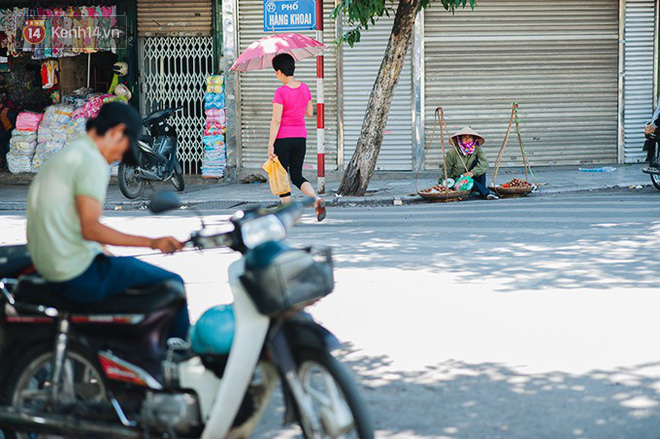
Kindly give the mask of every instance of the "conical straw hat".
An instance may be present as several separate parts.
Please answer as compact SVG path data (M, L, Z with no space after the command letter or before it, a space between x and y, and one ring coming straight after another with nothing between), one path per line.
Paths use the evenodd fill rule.
M485 142L485 138L469 126L465 126L451 136L452 139L456 139L458 137L465 135L470 135L474 137L474 138L478 140L480 146L484 144Z

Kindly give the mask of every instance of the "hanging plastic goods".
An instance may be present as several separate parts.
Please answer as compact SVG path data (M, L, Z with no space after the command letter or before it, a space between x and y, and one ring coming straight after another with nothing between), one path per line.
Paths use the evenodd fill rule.
M65 8L40 8L36 10L38 18L43 19L45 32L44 39L41 43L34 45L25 41L23 37L23 28L26 19L35 15L34 9L22 8L0 9L0 31L4 31L6 36L6 44L9 56L16 57L21 55L25 51L32 52L32 59L58 58L68 56L73 56L80 53L93 53L99 50L110 50L113 43L111 36L112 29L116 22L116 6L78 6ZM95 32L81 32L80 29L95 29Z
M226 147L224 141L224 136L209 136L202 139L205 147L203 160L202 163L202 176L209 178L220 178L224 176L225 169L227 164L226 159Z
M204 95L205 105L205 110L212 109L225 109L225 99L224 94L218 93L208 93L208 92Z
M423 190L418 190L419 170L417 172L415 180L415 189L417 194L426 199L434 201L459 201L470 196L471 188L467 189L467 180L463 181L463 186L456 188L456 182L450 178L446 178L447 174L446 163L445 132L451 145L451 140L445 118L443 107L437 107L435 111L435 122L431 137L424 151L424 155L423 159L425 159L426 151L431 148L436 131L439 127L441 140L441 148L443 163L443 183Z
M221 75L213 75L215 76L210 76L206 78L207 92L212 93L224 93L224 77Z
M220 75L206 77L206 92L204 96L205 119L203 142L205 146L204 156L202 162L202 176L209 178L219 178L224 176L225 170L227 165L226 158L226 150L224 134L226 131L225 102L224 89L224 77Z
M534 175L523 147L522 136L520 130L520 124L518 112L518 103L513 101L511 115L502 146L498 154L494 169L492 190L502 197L513 196L525 196L538 189ZM515 178L508 182L501 185L497 185L496 180L500 168L501 162L514 122L516 127L516 132L522 157L525 175L525 181ZM528 181L531 174L533 184Z
M224 126L226 122L226 114L224 109L209 109L205 110L206 120L211 122L218 123Z
M43 89L47 90L52 88L58 84L58 78L57 74L59 70L59 62L55 60L49 60L42 63L41 71L42 85Z

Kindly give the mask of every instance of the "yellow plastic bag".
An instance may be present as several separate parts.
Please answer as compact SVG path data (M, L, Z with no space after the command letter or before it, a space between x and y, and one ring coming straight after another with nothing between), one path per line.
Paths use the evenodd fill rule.
M291 191L288 174L276 156L274 159L269 159L262 165L262 169L268 173L270 187L273 194L278 196L292 192Z

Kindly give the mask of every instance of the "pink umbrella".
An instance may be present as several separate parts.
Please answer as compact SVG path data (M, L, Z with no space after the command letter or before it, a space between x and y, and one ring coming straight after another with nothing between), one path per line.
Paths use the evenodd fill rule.
M315 56L327 47L315 39L300 34L292 33L287 34L273 35L263 38L253 43L245 49L232 66L230 70L237 71L244 71L259 70L272 67L272 59L277 55L283 53L289 53L296 61Z

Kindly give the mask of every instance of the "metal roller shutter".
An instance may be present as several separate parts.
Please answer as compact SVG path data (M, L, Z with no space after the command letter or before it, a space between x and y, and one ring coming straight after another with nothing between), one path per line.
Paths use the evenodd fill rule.
M645 161L646 155L642 150L644 139L644 127L653 113L653 82L654 68L653 64L655 13L655 4L657 0L626 0L625 27L625 65L624 88L624 116L625 160L628 164Z
M176 36L206 36L212 34L212 5L211 0L137 0L138 36L155 36L159 35Z
M493 162L503 139L513 100L519 102L524 146L532 165L543 165L616 162L617 158L618 96L618 22L619 6L617 0L585 0L578 3L571 0L543 1L519 0L480 0L474 12L468 9L459 11L453 16L434 4L425 13L425 128L427 142L433 127L435 106L445 107L451 131L469 123L485 136L488 156ZM440 161L439 142L427 153L426 168L436 167ZM520 153L510 146L502 165L520 164Z
M394 16L381 18L374 27L362 33L361 40L353 49L347 46L343 50L343 107L344 129L344 163L347 164L354 152L361 130L368 102L384 53L391 32ZM413 95L411 61L411 52L409 49L400 78L395 89L382 146L376 166L376 170L412 170L412 144L413 132L412 109Z
M239 107L241 159L244 168L259 168L267 157L267 146L272 110L272 97L279 84L271 68L260 71L239 73ZM332 42L335 38L335 24L328 18L334 5L333 1L326 0L324 4L325 24L324 39L328 48L325 52L325 93L326 129L325 138L326 170L335 170L337 163L337 76L336 53L332 46ZM241 0L238 4L238 46L241 52L251 43L267 35L263 30L263 1ZM314 59L306 59L296 64L296 79L307 83L315 101L316 93L316 63ZM305 165L316 168L316 121L310 118L307 121L308 137ZM315 38L315 31L299 32Z

